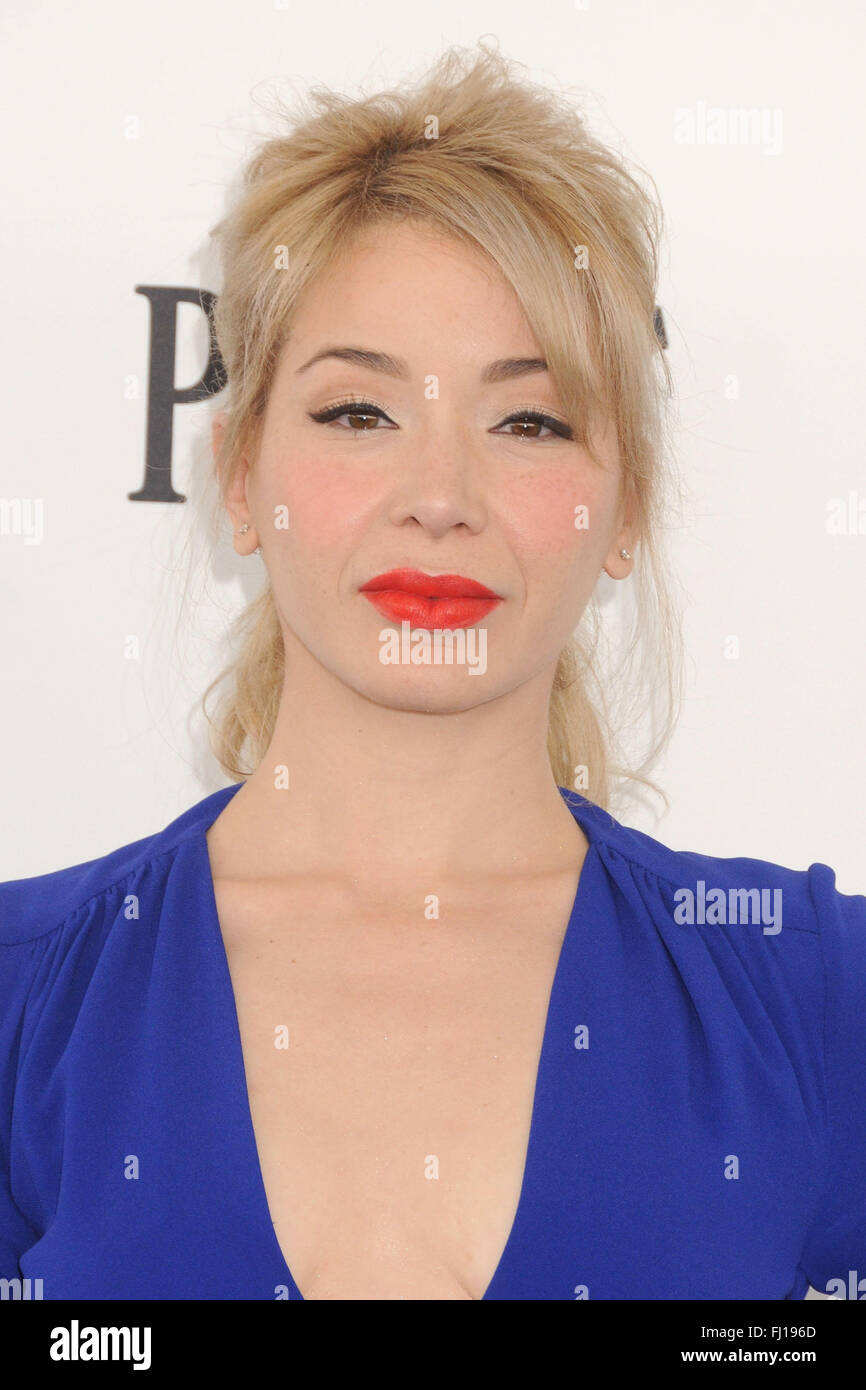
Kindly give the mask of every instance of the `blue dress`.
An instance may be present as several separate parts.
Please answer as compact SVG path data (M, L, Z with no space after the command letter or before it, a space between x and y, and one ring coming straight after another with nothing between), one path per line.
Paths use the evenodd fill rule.
M559 790L590 843L552 985L540 1057L522 1189L510 1232L485 1300L801 1300L809 1284L823 1292L855 1287L866 1275L866 896L841 894L827 865L797 871L754 858L722 858L675 850L623 824L574 791ZM296 1300L302 1297L281 1252L269 1212L248 1101L238 1017L217 913L205 833L242 782L208 795L160 831L89 862L0 885L0 1278L40 1280L43 1299Z

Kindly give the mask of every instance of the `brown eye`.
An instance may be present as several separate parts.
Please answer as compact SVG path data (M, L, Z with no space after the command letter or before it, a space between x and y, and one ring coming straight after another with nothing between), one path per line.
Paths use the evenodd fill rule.
M539 430L546 427L551 432L551 436L569 439L574 438L571 429L563 422L549 415L533 410L524 410L516 412L503 421L499 428L516 424L521 426L528 425L533 432L528 432L512 434L513 438L545 441L544 436L540 435Z
M373 403L368 401L349 400L337 403L319 412L308 412L309 418L318 423L329 423L345 417L350 420L366 421L358 427L354 425L340 426L352 432L377 432L375 421L379 419L387 420L393 425L386 413Z

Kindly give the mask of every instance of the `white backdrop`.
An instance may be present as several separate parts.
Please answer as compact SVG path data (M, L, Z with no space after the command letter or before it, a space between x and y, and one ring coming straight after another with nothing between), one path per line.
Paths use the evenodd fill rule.
M208 402L174 410L173 484L187 504L129 502L144 475L149 306L136 284L219 288L207 238L246 151L271 128L263 101L320 83L344 91L371 91L422 70L449 43L471 45L488 33L539 82L575 93L593 129L654 176L668 222L660 294L679 393L679 461L692 501L671 552L687 593L688 695L670 754L656 772L673 804L669 816L631 821L676 848L762 857L800 868L817 859L833 865L843 892L866 892L864 825L866 669L863 604L866 557L866 469L861 436L864 353L864 13L858 1L627 0L521 4L444 0L433 8L391 0L258 3L220 0L158 0L120 6L106 0L5 0L3 21L6 194L2 234L5 409L0 500L42 504L42 537L31 545L7 504L1 516L4 729L1 879L37 874L97 856L156 830L225 780L209 755L195 703L226 657L216 639L254 589L260 561L236 558L227 539L194 618L176 643L174 627L186 539L200 540L192 499L210 456ZM182 308L176 385L198 380L208 342L200 312ZM699 141L708 113L756 110L756 139ZM827 511L835 497L863 510L861 526L831 535Z

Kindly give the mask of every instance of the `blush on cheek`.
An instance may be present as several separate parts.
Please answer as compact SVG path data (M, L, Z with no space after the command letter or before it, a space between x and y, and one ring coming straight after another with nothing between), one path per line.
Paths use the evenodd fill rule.
M326 545L331 537L341 537L343 549L356 519L363 517L370 508L369 488L365 490L359 479L348 485L345 479L331 477L311 464L306 468L302 465L293 465L291 481L282 487L275 486L265 501L265 514L275 518L280 513L288 518L284 538L305 553ZM274 522L279 527L286 526L285 521Z
M520 537L524 553L536 553L540 558L560 556L567 562L577 551L604 554L607 547L606 537L611 521L611 499L603 479L575 478L574 474L557 474L536 479L514 502L512 513L514 535Z

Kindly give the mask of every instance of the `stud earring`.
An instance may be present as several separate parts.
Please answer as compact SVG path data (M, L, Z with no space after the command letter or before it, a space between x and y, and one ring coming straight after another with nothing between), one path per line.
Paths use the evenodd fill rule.
M618 553L623 560L630 560L632 557L629 551L623 547ZM609 574L605 566L603 566L603 573Z
M235 534L244 534L250 530L250 525L245 521ZM260 544L256 548L256 553L262 554L262 548Z

